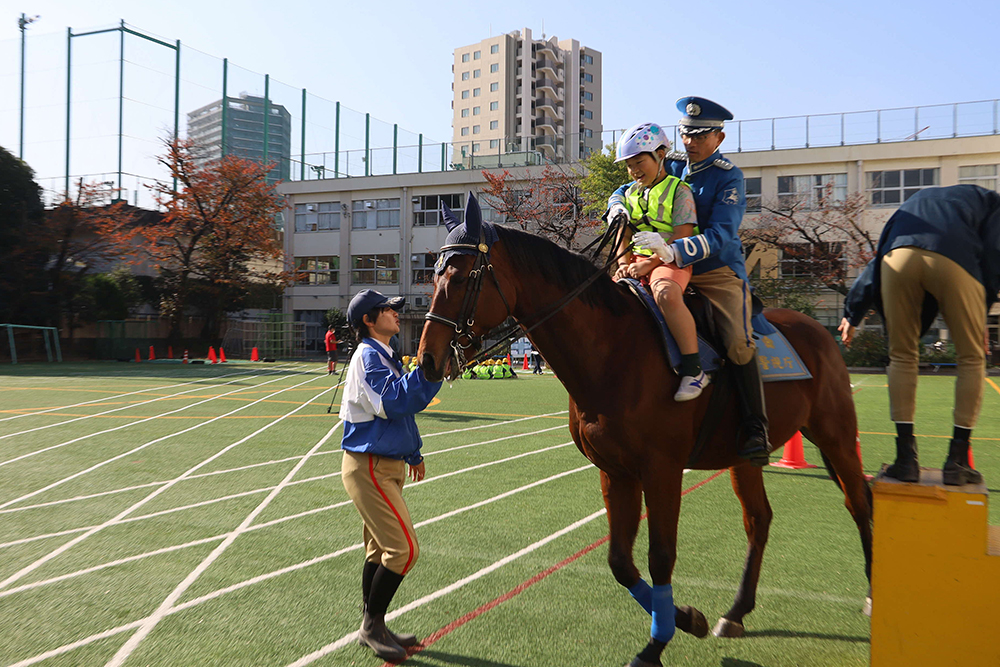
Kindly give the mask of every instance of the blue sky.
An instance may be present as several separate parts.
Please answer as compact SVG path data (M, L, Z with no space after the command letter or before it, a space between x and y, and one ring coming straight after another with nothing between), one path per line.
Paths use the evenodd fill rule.
M744 119L950 103L1000 97L1000 60L997 55L1000 3L975 0L942 4L918 0L906 3L879 0L814 3L789 2L641 3L627 5L589 0L534 2L515 0L498 3L458 2L306 2L301 0L224 2L179 0L167 4L138 1L20 0L0 15L0 39L10 70L10 47L17 42L19 12L42 15L29 32L64 40L67 25L76 31L113 26L120 19L144 31L188 46L309 92L438 141L451 140L451 55L455 48L497 34L529 26L535 34L571 38L603 53L603 123L608 130L650 120L672 125L678 117L673 100L694 93L714 99ZM8 106L16 106L16 77L1 80ZM0 139L6 146L16 131L5 114ZM45 86L61 90L65 85L62 73L52 72ZM106 115L90 122L112 122Z

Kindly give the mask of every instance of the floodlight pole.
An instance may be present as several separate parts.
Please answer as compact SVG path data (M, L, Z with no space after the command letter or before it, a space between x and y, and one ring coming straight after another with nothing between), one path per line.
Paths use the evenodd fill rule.
M18 24L21 34L21 61L20 78L19 139L19 158L23 160L24 154L24 110L25 88L25 33L27 26L37 20L39 16L27 17L23 12L18 20Z

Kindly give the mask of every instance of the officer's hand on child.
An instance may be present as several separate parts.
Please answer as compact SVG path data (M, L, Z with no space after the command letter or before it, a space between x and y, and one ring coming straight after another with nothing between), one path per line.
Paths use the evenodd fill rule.
M418 482L424 479L425 475L425 464L422 460L417 466L409 465L409 476L411 480Z
M650 231L641 231L636 233L633 240L636 246L645 248L656 253L664 263L673 263L675 259L675 255L673 247L667 244L660 234Z

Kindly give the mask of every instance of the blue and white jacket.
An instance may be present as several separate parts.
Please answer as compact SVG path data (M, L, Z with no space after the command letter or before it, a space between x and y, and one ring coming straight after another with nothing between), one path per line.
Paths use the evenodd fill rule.
M342 449L358 453L367 453L406 461L409 465L417 465L423 460L420 451L422 442L413 416L427 407L442 385L427 381L420 368L402 375L402 364L394 359L392 349L373 338L364 338L350 362L339 416L344 422Z

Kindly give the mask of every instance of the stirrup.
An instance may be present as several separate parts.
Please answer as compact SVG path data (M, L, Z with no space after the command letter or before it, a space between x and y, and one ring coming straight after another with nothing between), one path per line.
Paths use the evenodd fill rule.
M680 386L674 396L675 402L683 402L691 400L699 396L710 381L709 377L703 370L696 376L685 376L681 378Z

